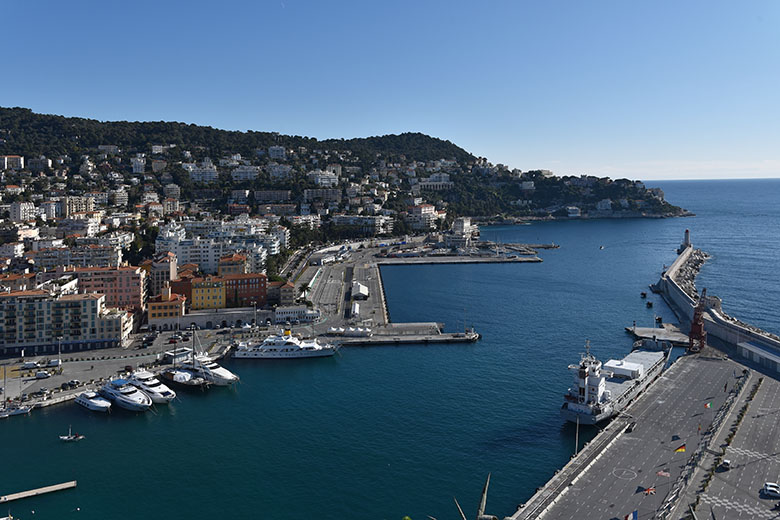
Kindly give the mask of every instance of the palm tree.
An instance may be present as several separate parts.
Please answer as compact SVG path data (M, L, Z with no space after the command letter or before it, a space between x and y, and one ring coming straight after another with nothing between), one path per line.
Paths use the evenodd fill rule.
M307 295L311 288L310 287L308 283L304 283L300 286L299 290L304 299L307 299Z

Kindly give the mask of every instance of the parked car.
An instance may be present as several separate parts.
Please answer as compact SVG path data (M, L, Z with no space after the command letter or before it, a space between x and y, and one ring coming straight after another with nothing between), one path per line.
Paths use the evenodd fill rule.
M762 489L763 494L768 497L776 498L780 498L780 487L777 483L771 482L766 482Z
M44 370L36 372L36 376L35 374L36 379L43 379L51 377L51 374L47 371Z
M177 344L178 342L179 341L174 338L170 338L168 342L168 344Z
M731 469L731 463L729 459L724 459L721 464L720 466L722 470L726 471Z
M67 383L70 388L74 388L79 386L81 383L79 380L75 379L73 380L72 380Z

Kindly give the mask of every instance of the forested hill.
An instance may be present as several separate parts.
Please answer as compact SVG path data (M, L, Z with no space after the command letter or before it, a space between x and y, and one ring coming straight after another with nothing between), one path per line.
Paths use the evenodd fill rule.
M174 144L185 149L203 148L214 157L230 151L251 157L255 150L277 145L295 149L302 146L310 150L317 148L350 151L366 161L374 161L378 152L390 157L403 154L407 160L426 161L440 159L454 159L460 162L468 162L474 159L472 155L449 141L431 137L420 133L407 133L364 138L318 140L314 138L253 131L244 132L221 130L206 126L173 122L103 122L91 119L34 113L29 108L0 108L0 154L15 154L27 156L47 155L52 156L64 154L76 156L100 145L111 145L145 151L150 144Z

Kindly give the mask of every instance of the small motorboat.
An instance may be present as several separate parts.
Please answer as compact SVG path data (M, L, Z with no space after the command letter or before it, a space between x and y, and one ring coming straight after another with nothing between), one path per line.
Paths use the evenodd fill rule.
M647 293L645 292L641 292L640 294L641 298L645 298L647 297Z
M76 403L90 410L98 412L109 412L111 408L111 402L104 398L99 396L95 391L85 391L76 398Z
M647 301L646 304L647 308L652 308L653 306L653 302L651 301Z
M69 426L69 430L67 435L60 435L59 438L61 441L68 442L74 442L79 441L85 438L85 436L77 433L74 434L70 425Z

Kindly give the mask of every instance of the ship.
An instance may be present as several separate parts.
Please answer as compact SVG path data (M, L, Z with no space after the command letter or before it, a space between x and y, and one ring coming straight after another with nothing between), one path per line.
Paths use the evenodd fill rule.
M569 365L569 369L574 373L574 384L564 396L564 402L561 408L561 414L566 420L588 425L593 425L617 415L624 409L654 381L664 368L668 354L660 350L640 348L634 350L621 360L610 360L603 364L590 352L590 345L586 342L586 351L578 365Z

